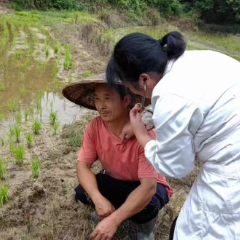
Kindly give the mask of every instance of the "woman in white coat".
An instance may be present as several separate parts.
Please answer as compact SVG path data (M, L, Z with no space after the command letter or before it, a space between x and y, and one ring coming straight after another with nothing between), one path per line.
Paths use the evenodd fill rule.
M161 39L156 40L144 34L138 33L129 34L120 40L116 46L107 68L107 79L110 84L120 80L133 92L151 98L153 113L153 118L156 134L156 140L150 138L141 119L141 108L135 105L130 114L132 128L136 137L145 150L146 157L159 173L176 178L182 178L194 170L195 154L204 164L182 208L176 223L173 240L240 240L240 234L240 63L224 54L212 51L185 51L186 45L182 35L177 32L170 32Z

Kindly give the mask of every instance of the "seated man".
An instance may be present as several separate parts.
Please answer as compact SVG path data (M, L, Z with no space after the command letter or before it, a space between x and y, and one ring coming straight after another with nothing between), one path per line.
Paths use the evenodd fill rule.
M146 159L144 154L144 150L140 145L135 138L127 139L122 141L122 130L124 126L129 120L129 106L133 101L123 86L119 86L118 89L109 88L105 82L95 80L95 84L82 82L70 86L74 92L69 98L67 91L63 91L63 94L70 100L81 105L98 111L100 116L95 118L86 126L83 138L82 145L78 158L77 169L78 180L80 185L76 189L76 198L85 204L90 205L89 197L90 198L101 221L90 236L93 239L107 240L112 238L118 227L124 220L129 219L138 225L137 240L145 240L155 239L154 234L154 227L159 211L168 201L172 194L172 190L164 177L158 174ZM98 158L105 169L96 175L93 174L90 169L92 165ZM82 89L79 99L72 99L72 96L77 96L76 92L78 87ZM90 94L94 94L95 102L91 104ZM153 131L149 131L150 136L155 136Z

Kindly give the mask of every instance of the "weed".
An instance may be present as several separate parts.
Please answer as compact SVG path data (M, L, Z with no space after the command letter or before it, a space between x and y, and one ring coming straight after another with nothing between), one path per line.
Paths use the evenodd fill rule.
M25 154L25 150L23 145L19 145L19 146L15 148L14 153L14 155L16 159L16 163L19 165L21 165L23 163L23 159Z
M53 125L57 122L57 112L51 112L50 115L50 124Z
M28 148L31 148L33 143L33 134L30 132L29 131L26 135L26 140Z
M0 82L0 91L3 91L4 90L4 86L2 82Z
M20 142L20 138L21 128L17 125L16 124L13 128L15 137L16 137L16 142Z
M48 58L50 53L49 49L47 48L45 51L46 58Z
M79 132L73 132L69 137L69 143L71 147L80 147L82 142L83 132L81 131Z
M17 111L17 110L19 106L19 102L14 98L10 99L9 99L6 104L7 107L9 111L13 111L11 112Z
M34 178L38 178L39 176L39 161L37 156L35 155L33 160L32 161L31 166L32 164L32 177Z
M39 134L41 129L41 123L37 120L35 120L33 124L33 130L35 134Z
M17 123L20 124L21 124L22 118L22 117L21 113L17 113L16 118Z
M4 180L6 175L6 170L7 166L8 165L4 164L4 162L2 158L0 158L0 179L3 180Z
M56 135L57 129L58 129L60 124L57 122L55 122L53 126L54 132L53 134Z
M87 70L83 72L82 76L83 78L87 78L90 77L91 73L91 71L89 70Z
M22 55L22 50L21 49L17 49L15 54L17 59L20 59Z
M30 112L31 111L25 111L24 116L25 116L25 120L26 122L29 116Z
M8 193L9 187L4 185L2 187L1 185L0 192L0 207L4 206L2 205L8 202Z

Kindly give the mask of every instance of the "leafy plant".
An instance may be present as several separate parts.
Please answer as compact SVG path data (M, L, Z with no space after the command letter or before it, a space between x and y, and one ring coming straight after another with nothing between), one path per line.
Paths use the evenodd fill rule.
M30 132L29 131L26 135L26 140L28 148L31 148L33 143L33 134Z
M53 126L54 131L54 135L56 135L57 129L59 128L60 124L57 122L55 122Z
M57 112L51 112L50 115L50 124L53 125L57 122Z
M34 178L38 178L39 176L39 161L37 156L35 155L33 160L32 161L31 166L32 164L32 177Z
M7 165L5 164L4 163L2 158L0 158L0 179L3 180L5 179Z
M16 159L16 163L19 165L21 165L23 163L23 159L25 154L25 150L23 145L19 145L19 146L15 148L14 153L14 155Z
M1 185L0 192L0 207L4 206L2 205L8 202L8 193L9 187L4 185L2 187Z
M35 134L39 134L41 129L41 123L37 120L35 120L33 124L33 129Z
M22 117L21 113L17 113L16 118L17 123L20 124L21 124L22 118Z

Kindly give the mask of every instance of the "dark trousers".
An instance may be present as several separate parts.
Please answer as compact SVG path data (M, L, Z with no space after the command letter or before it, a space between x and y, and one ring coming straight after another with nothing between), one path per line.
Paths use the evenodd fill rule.
M169 240L173 240L175 227L176 225L177 217L173 222L171 226Z
M102 195L111 202L116 209L120 207L126 200L132 191L136 189L140 185L140 181L136 182L124 181L116 179L106 174L98 173L96 176L99 191ZM168 199L167 192L164 186L160 184L157 184L157 188L156 193L153 197L147 206L140 212L136 214L129 219L138 224L142 224L146 223L152 219L156 217L160 209L169 201ZM84 190L80 184L75 190L76 192L76 200L80 200L83 204L88 205L92 205L91 201L89 201L89 198Z

